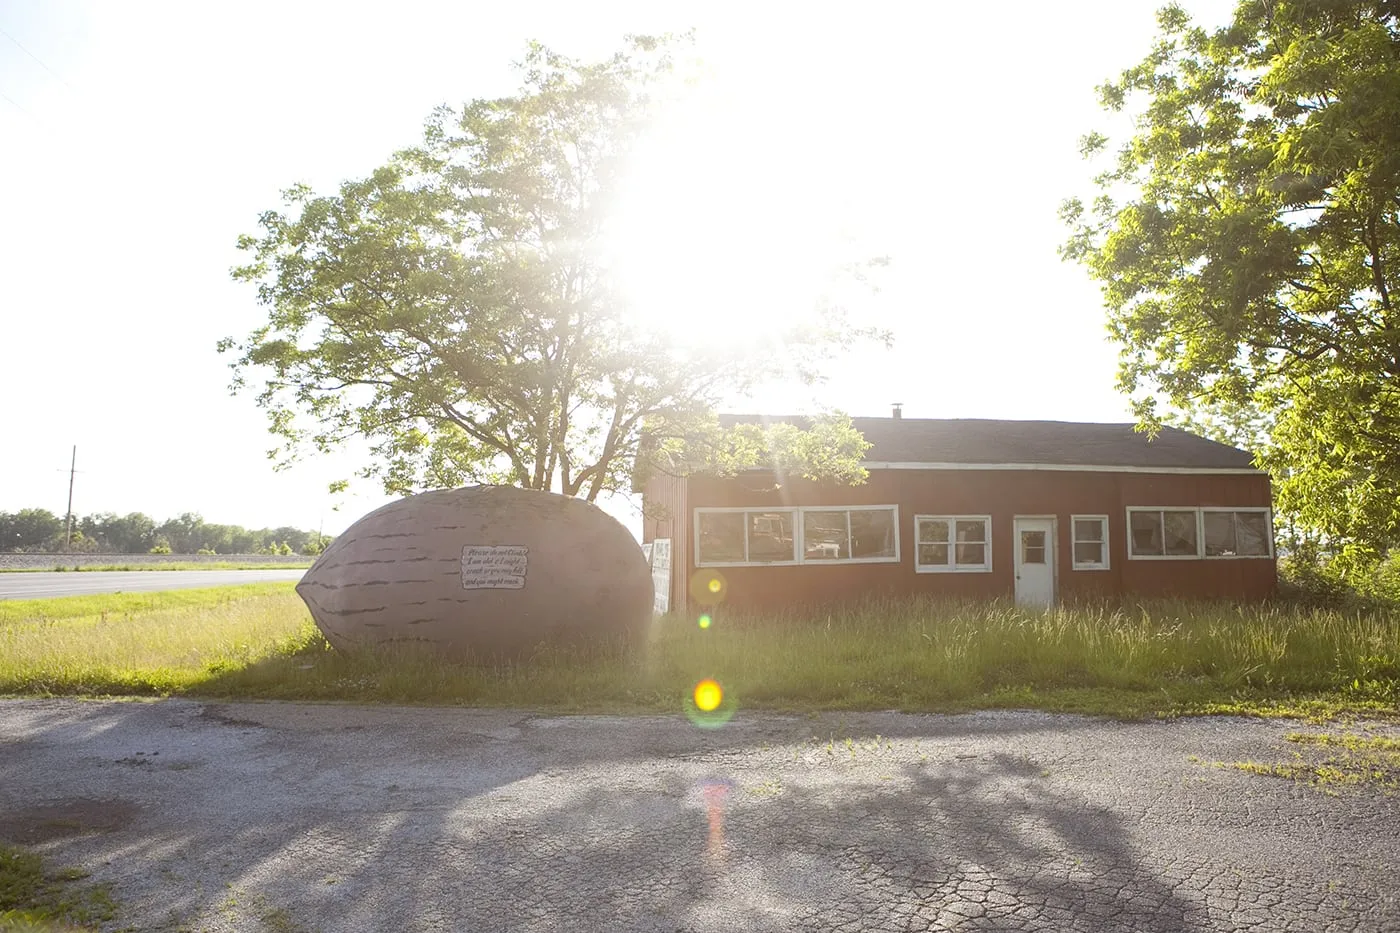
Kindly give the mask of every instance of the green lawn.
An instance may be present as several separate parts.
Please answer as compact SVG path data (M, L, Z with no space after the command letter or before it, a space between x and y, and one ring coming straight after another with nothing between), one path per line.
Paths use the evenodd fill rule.
M1068 607L1037 614L999 603L911 602L876 604L824 614L757 617L719 613L708 629L675 615L656 622L648 646L635 651L541 650L527 663L456 665L419 652L373 657L345 657L329 649L289 583L0 603L0 693L26 695L170 695L508 706L574 711L675 712L702 678L714 678L726 692L719 715L736 708L786 710L850 709L952 710L1017 707L1129 716L1222 713L1329 716L1347 712L1400 716L1400 614L1160 602L1126 609Z

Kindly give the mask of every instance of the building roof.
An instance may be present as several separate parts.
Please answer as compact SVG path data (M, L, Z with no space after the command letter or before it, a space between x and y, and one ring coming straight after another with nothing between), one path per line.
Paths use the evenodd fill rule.
M970 419L857 418L851 421L872 445L864 457L867 464L936 464L1041 465L1208 470L1252 470L1254 466L1251 453L1165 425L1154 440L1135 431L1132 423L1089 423ZM784 422L807 426L812 419L801 416L734 415L720 415L721 424Z

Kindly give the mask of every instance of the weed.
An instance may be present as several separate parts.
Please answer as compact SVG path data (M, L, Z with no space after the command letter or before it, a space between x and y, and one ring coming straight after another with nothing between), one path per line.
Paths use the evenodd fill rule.
M1324 793L1333 795L1342 787L1373 787L1388 795L1400 791L1400 739L1351 733L1295 733L1286 735L1286 740L1299 747L1291 761L1274 763L1249 761L1215 764L1259 775L1286 779L1310 786Z
M76 869L46 870L39 856L0 844L0 930L62 931L109 922L116 916L117 910L107 884L85 886L75 883L87 877L87 873Z

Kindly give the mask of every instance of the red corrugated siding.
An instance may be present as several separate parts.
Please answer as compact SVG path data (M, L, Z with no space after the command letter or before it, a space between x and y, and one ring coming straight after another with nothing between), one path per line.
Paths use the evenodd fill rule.
M1055 515L1058 529L1058 594L1061 601L1123 594L1164 595L1254 600L1272 593L1277 577L1273 559L1153 561L1127 560L1125 506L1269 506L1271 497L1269 479L1263 475L1084 473L1056 471L943 471L873 470L869 482L859 487L835 487L788 479L776 491L753 491L751 482L704 477L648 483L646 498L673 510L672 522L647 521L647 538L673 536L677 552L672 605L683 605L686 578L697 571L691 558L693 510L698 507L759 507L890 504L899 506L901 557L900 563L723 568L730 605L774 607L848 600L869 594L1010 597L1014 594L1012 523L1016 515ZM913 570L913 517L917 514L989 514L992 519L992 572L986 573L919 574ZM1105 514L1109 517L1110 570L1074 571L1070 559L1070 515Z

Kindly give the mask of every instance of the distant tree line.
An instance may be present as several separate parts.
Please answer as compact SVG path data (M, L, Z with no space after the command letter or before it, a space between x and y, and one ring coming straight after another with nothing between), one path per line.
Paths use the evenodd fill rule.
M235 525L206 523L199 514L185 513L161 523L142 513L135 512L120 516L114 513L96 513L80 518L74 517L71 544L67 543L66 518L42 509L22 509L14 513L0 512L0 552L56 553L61 552L128 554L155 553L190 554L319 554L330 541L328 536L287 526L252 530Z

